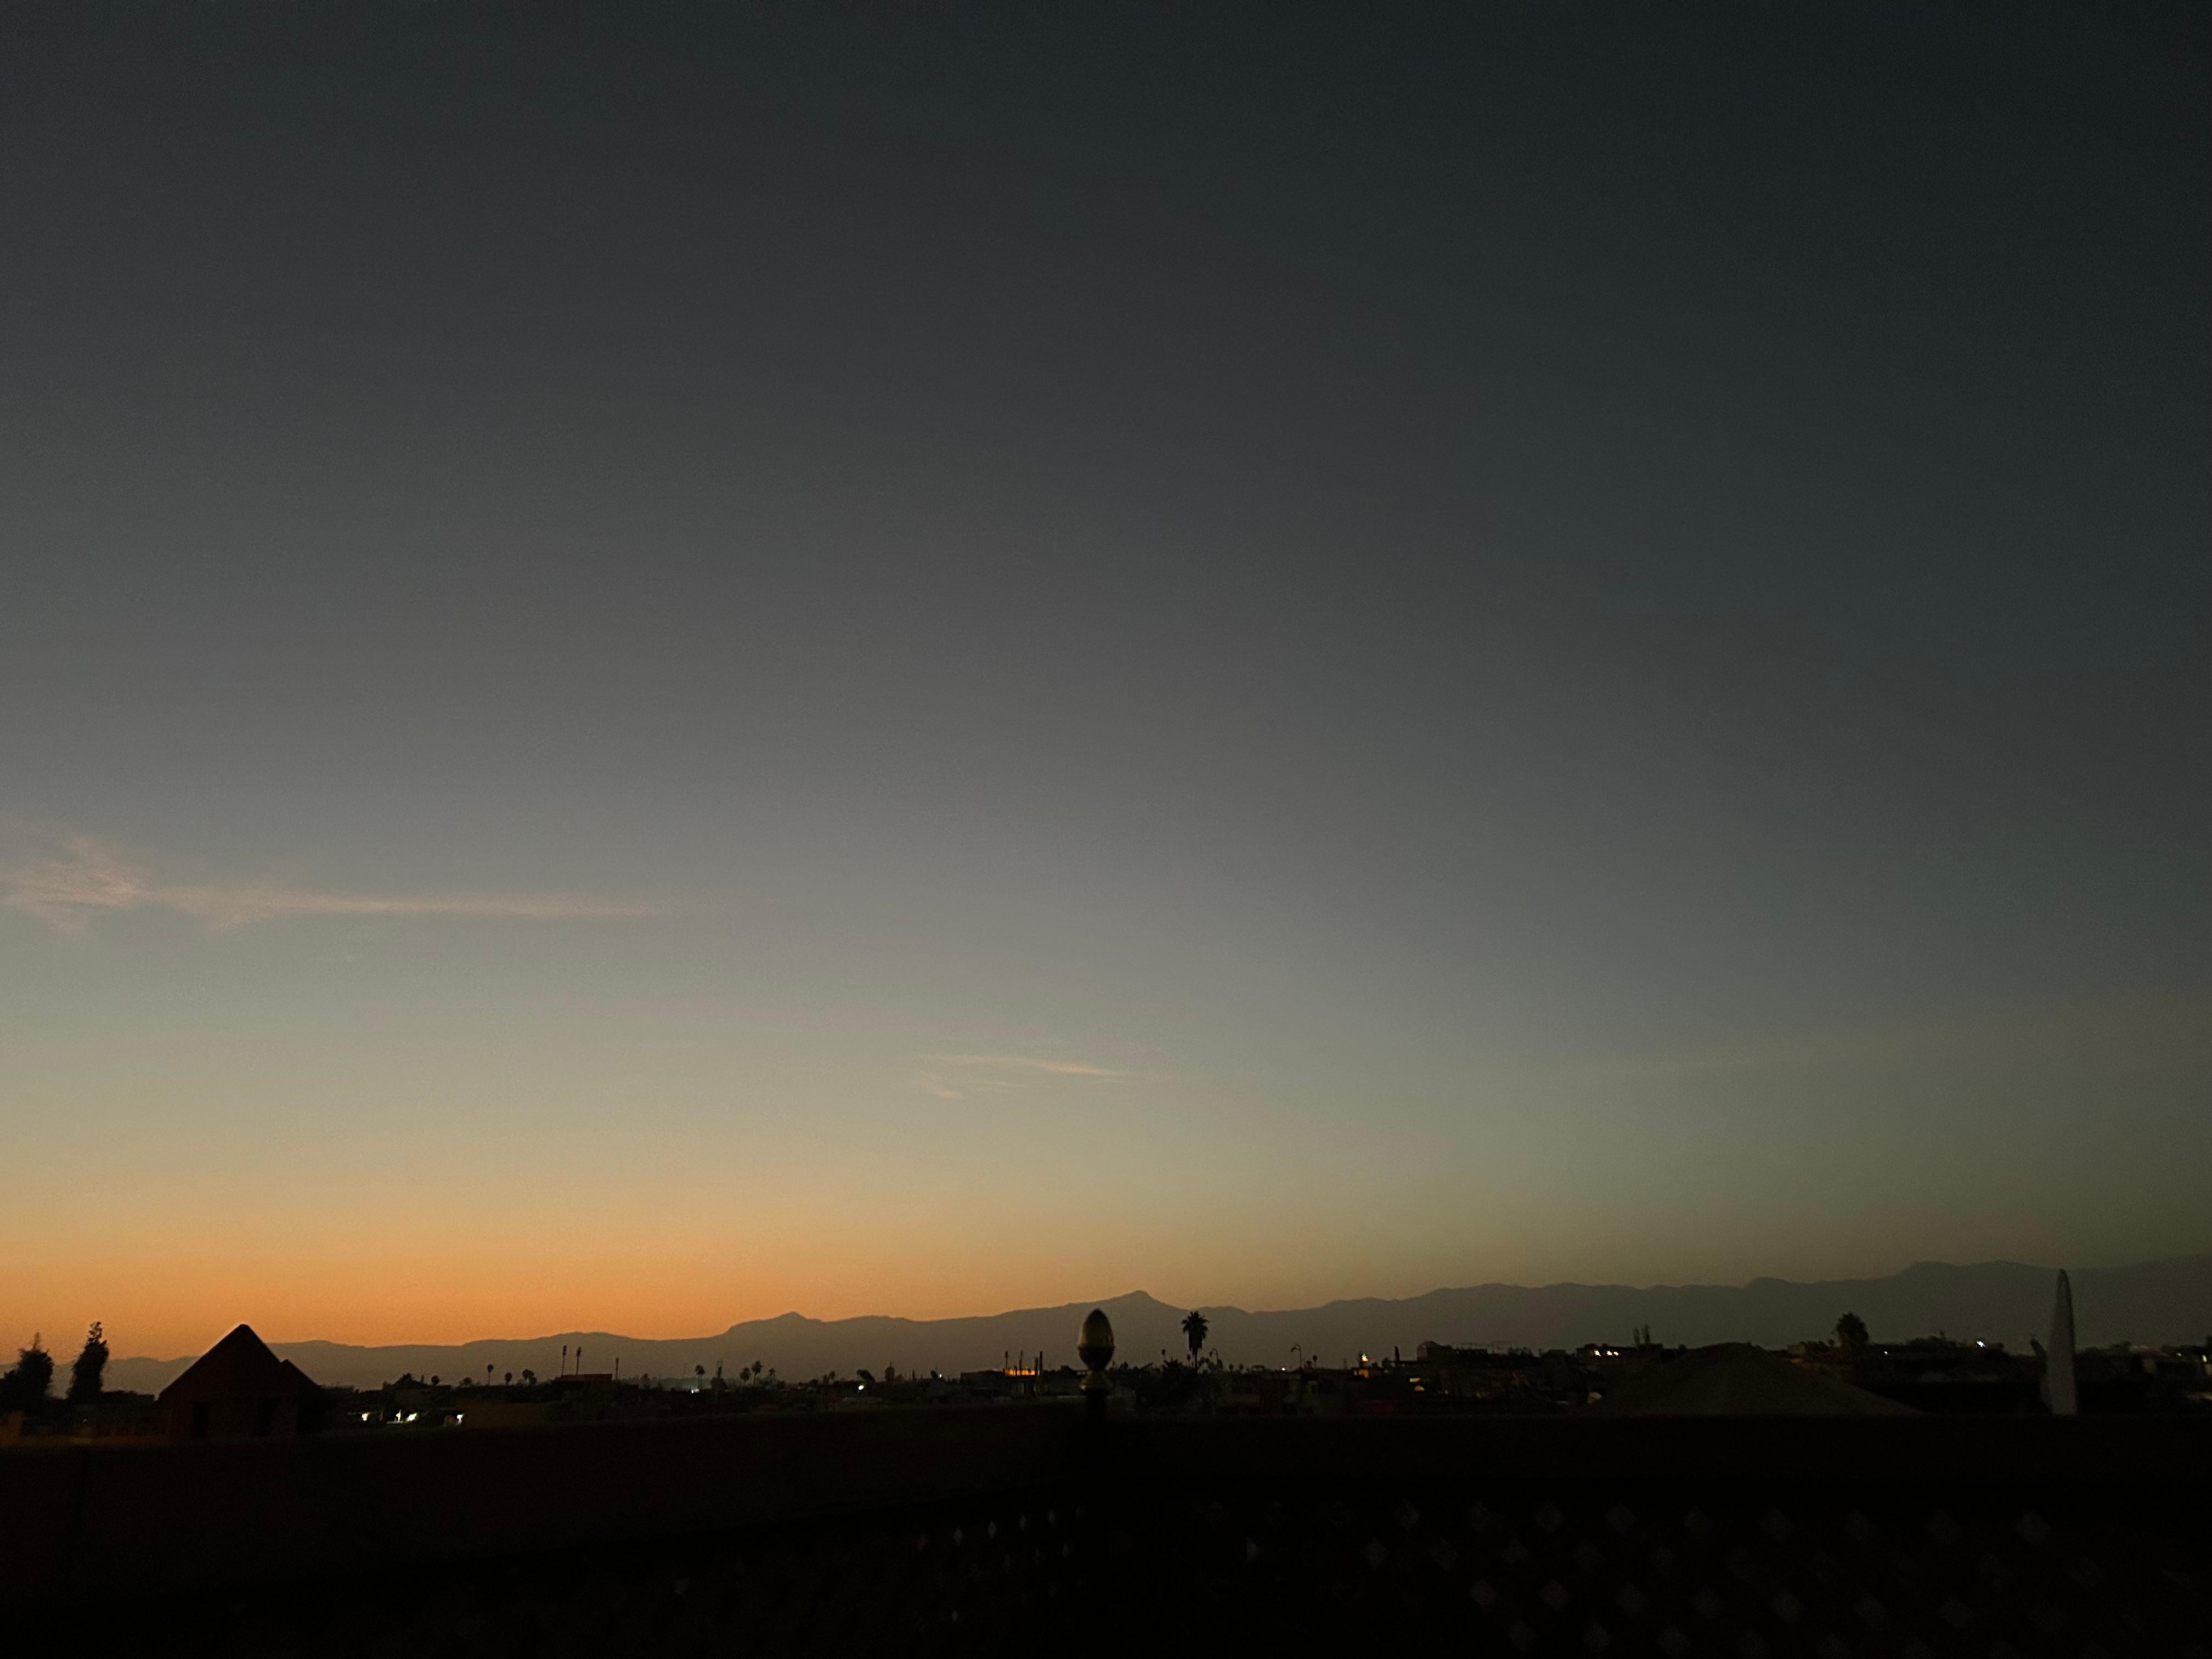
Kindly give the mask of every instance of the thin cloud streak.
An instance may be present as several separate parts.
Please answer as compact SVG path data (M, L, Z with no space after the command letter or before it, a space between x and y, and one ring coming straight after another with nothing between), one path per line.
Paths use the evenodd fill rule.
M1081 1061L1034 1058L1024 1056L987 1054L935 1054L926 1057L933 1062L945 1065L1034 1070L1058 1075L1119 1080L1136 1078L1139 1073L1103 1067Z
M647 916L665 914L661 907L585 892L363 894L252 879L180 881L163 878L150 864L95 837L74 834L35 838L40 850L0 872L0 904L27 913L64 933L82 932L97 916L142 909L161 910L193 918L220 932L273 919L307 916L431 916L556 920Z
M1009 1077L988 1075L993 1072L1040 1073L1051 1076L1114 1082L1137 1080L1147 1074L1103 1066L1085 1061L1010 1054L936 1054L919 1056L925 1066L966 1068L975 1075L949 1079L936 1070L926 1071L915 1080L917 1087L927 1096L943 1101L963 1101L976 1094L996 1094L1019 1089L1022 1085Z

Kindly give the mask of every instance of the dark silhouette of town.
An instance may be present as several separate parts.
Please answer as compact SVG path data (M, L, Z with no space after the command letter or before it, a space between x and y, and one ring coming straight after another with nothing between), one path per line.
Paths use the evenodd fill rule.
M570 1344L552 1374L399 1375L376 1387L320 1386L241 1323L155 1395L106 1389L109 1344L95 1322L59 1387L55 1360L35 1337L0 1382L0 1433L18 1533L0 1588L35 1629L95 1594L132 1629L197 1632L209 1650L315 1650L370 1642L427 1651L486 1626L533 1633L553 1651L661 1652L711 1638L773 1651L899 1638L918 1650L993 1650L1042 1632L1103 1652L1160 1625L1278 1637L1373 1629L1475 1637L1505 1651L1690 1651L1725 1632L1731 1651L1986 1651L1988 1641L2104 1639L2106 1651L2173 1651L2209 1585L2199 1494L2212 1464L2212 1344L2075 1348L2072 1288L2057 1275L2048 1333L2024 1351L1936 1334L1893 1339L1844 1309L1826 1333L1783 1347L1669 1345L1649 1326L1570 1350L1425 1341L1413 1351L1224 1364L1205 1310L1179 1318L1180 1352L1123 1355L1103 1307L1071 1329L1064 1358L1024 1352L955 1375L883 1367L787 1379L762 1362L627 1376Z
M1876 1342L1859 1314L1845 1310L1825 1334L1770 1350L1747 1342L1669 1346L1640 1324L1624 1340L1538 1350L1522 1344L1423 1341L1413 1351L1327 1358L1295 1346L1279 1365L1227 1363L1212 1346L1208 1313L1193 1309L1176 1321L1184 1352L1121 1359L1104 1372L1117 1411L1202 1417L1370 1418L1468 1414L2020 1413L2176 1413L2212 1409L2212 1346L2121 1342L2075 1352L2068 1277L2060 1273L2051 1351L2035 1337L2019 1352L2002 1342L1929 1334ZM622 1369L619 1349L591 1367L581 1343L562 1345L557 1368L399 1374L373 1388L317 1383L241 1323L154 1395L103 1386L110 1354L102 1325L94 1322L58 1393L55 1361L35 1334L0 1381L0 1444L70 1441L225 1440L374 1431L502 1428L707 1416L1077 1400L1093 1380L1071 1346L1053 1364L1042 1351L1008 1351L997 1364L948 1372L896 1364L786 1378L762 1359L665 1374Z

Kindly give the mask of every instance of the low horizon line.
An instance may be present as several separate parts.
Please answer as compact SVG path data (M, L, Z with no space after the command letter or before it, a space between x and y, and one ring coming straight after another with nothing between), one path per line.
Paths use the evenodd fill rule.
M353 1342L334 1338L261 1338L273 1346L323 1346L365 1351L409 1348L448 1348L550 1342L578 1336L644 1343L680 1343L713 1340L741 1328L795 1319L825 1328L874 1320L915 1325L996 1320L1027 1314L1058 1312L1088 1304L1102 1307L1140 1297L1167 1308L1188 1308L1210 1316L1224 1313L1258 1316L1303 1314L1359 1303L1406 1303L1455 1291L1499 1288L1534 1291L1564 1289L1650 1291L1712 1290L1741 1291L1761 1283L1810 1285L1874 1283L1899 1277L1923 1267L1962 1271L2002 1267L2077 1275L2212 1259L2212 1249L2106 1264L2063 1267L2001 1257L1963 1263L1923 1258L1882 1274L1851 1278L1793 1279L1762 1273L1736 1283L1695 1281L1635 1285L1615 1281L1554 1280L1536 1285L1499 1280L1437 1286L1406 1295L1340 1297L1300 1307L1247 1309L1231 1304L1188 1304L1164 1300L1141 1288L1108 1297L1008 1308L986 1313L947 1315L925 1318L873 1312L823 1320L794 1310L734 1322L718 1330L671 1336L646 1336L614 1331L573 1328L525 1336L483 1336L450 1341ZM127 1361L167 1364L198 1356L117 1355Z

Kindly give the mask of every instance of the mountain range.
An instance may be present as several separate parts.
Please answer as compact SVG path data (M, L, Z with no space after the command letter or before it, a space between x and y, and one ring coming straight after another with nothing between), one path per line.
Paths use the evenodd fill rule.
M1412 1352L1424 1340L1545 1349L1626 1340L1638 1325L1670 1346L1744 1340L1771 1347L1827 1334L1842 1312L1857 1312L1877 1342L1942 1334L2025 1347L2029 1336L2046 1334L2053 1300L2054 1269L2004 1261L1962 1266L1923 1261L1886 1278L1803 1282L1761 1278L1741 1285L1480 1285L1397 1299L1346 1299L1305 1310L1261 1311L1206 1306L1207 1346L1229 1364L1289 1364L1297 1351L1331 1365L1365 1352ZM736 1324L717 1335L653 1340L592 1330L448 1345L353 1346L327 1341L273 1342L275 1351L322 1383L370 1387L406 1373L449 1381L532 1370L542 1379L559 1371L564 1346L588 1370L678 1377L763 1363L787 1380L866 1370L959 1373L1041 1352L1047 1365L1074 1364L1077 1327L1092 1305L1105 1307L1116 1329L1118 1357L1136 1363L1186 1351L1179 1323L1187 1310L1141 1292L973 1317L919 1321L877 1315L823 1322L794 1313ZM2194 1342L2212 1332L2212 1254L2072 1273L2079 1342ZM157 1391L191 1363L184 1358L117 1358L107 1369L111 1388Z

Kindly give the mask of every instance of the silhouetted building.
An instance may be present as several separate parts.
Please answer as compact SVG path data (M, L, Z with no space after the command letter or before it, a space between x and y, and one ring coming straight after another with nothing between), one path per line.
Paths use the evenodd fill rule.
M1602 1414L1648 1416L1908 1415L1911 1409L1837 1378L1793 1364L1789 1360L1746 1344L1725 1344L1686 1351L1671 1362L1636 1373L1607 1392L1590 1409Z
M158 1400L171 1439L230 1439L294 1435L319 1426L323 1398L320 1390L290 1362L278 1358L247 1325L240 1324L194 1363L161 1394Z

